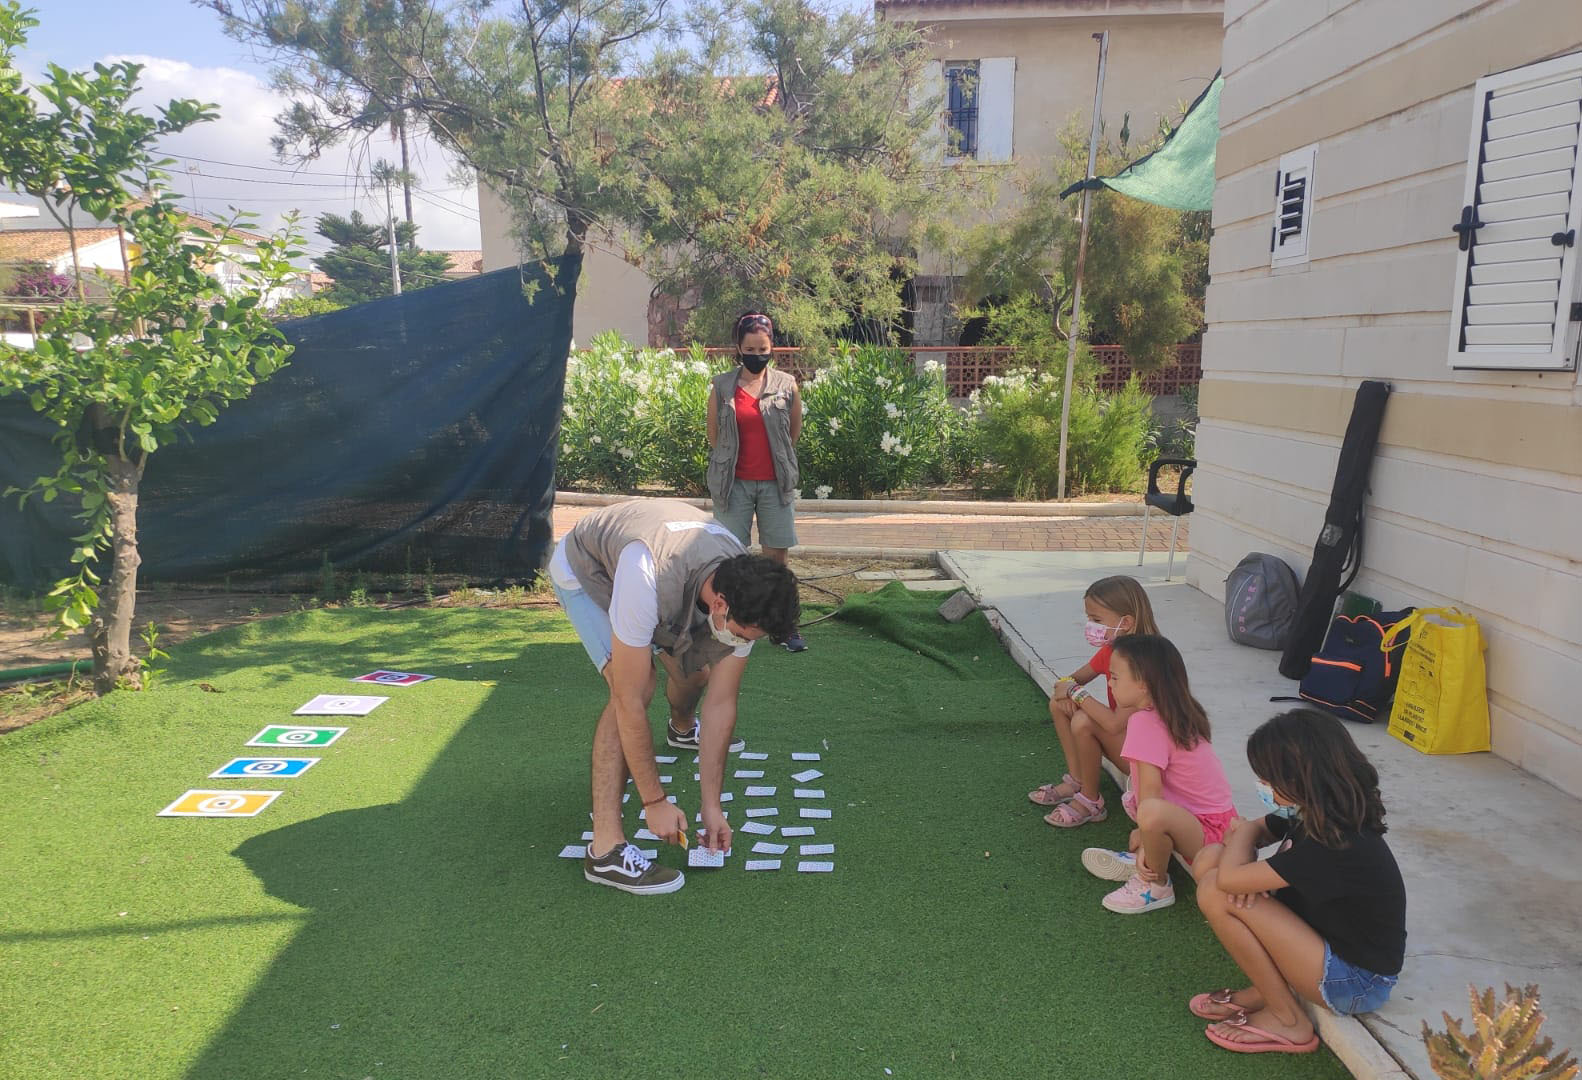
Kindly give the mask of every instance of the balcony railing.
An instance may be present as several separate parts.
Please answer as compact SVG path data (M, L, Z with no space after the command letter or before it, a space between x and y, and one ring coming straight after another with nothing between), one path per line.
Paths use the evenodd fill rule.
M996 346L904 348L918 367L930 359L943 364L947 390L952 397L966 397L981 386L988 376L1002 374L1014 365L1012 349ZM1195 386L1202 378L1200 343L1176 345L1176 363L1143 376L1140 383L1144 391L1155 396L1179 394L1184 387ZM1133 364L1120 346L1094 346L1090 349L1101 365L1096 387L1103 392L1113 392L1122 388L1133 373ZM773 353L776 366L803 381L813 376L818 364L805 362L799 348L776 348ZM704 351L711 357L729 357L735 354L731 348L709 348Z

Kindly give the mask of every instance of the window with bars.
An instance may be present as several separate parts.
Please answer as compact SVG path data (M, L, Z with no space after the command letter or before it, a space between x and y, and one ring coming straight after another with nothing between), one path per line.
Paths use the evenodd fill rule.
M979 106L979 67L977 61L946 64L944 71L946 86L946 134L948 142L947 154L951 157L972 158L977 157Z

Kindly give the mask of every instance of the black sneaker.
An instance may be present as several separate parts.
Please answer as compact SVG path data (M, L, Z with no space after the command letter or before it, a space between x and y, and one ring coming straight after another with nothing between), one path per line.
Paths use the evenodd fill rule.
M667 723L667 741L669 746L680 749L689 749L697 752L700 748L700 720L695 716L693 726L688 734L679 734ZM727 750L731 753L737 753L744 749L745 743L743 739L734 736Z
M792 653L798 653L807 650L808 644L799 631L793 633L783 644L786 649Z
M635 845L627 843L613 848L604 856L595 858L590 854L584 857L584 876L588 881L609 886L638 895L664 894L679 890L684 884L684 875L679 871L649 861Z

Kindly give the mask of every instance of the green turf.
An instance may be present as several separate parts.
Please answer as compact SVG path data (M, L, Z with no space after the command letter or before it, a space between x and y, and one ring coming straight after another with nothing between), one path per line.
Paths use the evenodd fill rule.
M1184 890L1175 908L1141 917L1110 915L1077 859L1083 845L1123 840L1121 821L1057 834L1023 793L1062 771L1041 694L1002 652L980 615L950 627L932 614L941 597L891 588L808 632L812 648L800 656L761 646L748 671L740 729L781 788L782 817L792 808L789 751L819 748L834 818L818 834L838 844L834 875L744 873L742 833L731 870L691 873L685 890L641 899L584 883L578 864L554 857L587 826L586 755L603 687L557 611L305 612L212 635L178 647L163 686L80 707L0 740L0 1069L7 1080L310 1077L432 1080L509 1077L1344 1077L1330 1054L1275 1061L1230 1055L1207 1044L1184 1001L1235 976ZM353 690L343 679L380 665L427 671L440 680L386 691L392 701L362 719L302 778L250 783L205 780L256 731L320 692ZM160 819L154 814L188 787L282 787L286 794L256 819ZM686 756L674 769L683 806L697 807Z

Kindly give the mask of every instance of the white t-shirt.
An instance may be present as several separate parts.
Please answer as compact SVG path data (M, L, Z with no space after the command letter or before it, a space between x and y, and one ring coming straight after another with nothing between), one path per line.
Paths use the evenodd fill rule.
M613 635L624 644L639 648L651 646L659 618L655 561L650 550L642 541L632 541L621 550L614 577L609 615ZM558 544L549 565L549 574L559 587L568 591L579 590L581 586L565 555L563 542ZM734 648L733 655L744 657L750 653L753 642Z

